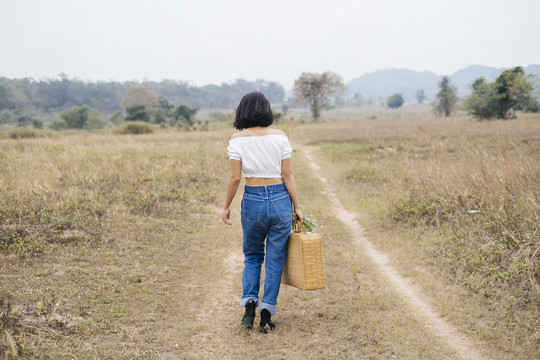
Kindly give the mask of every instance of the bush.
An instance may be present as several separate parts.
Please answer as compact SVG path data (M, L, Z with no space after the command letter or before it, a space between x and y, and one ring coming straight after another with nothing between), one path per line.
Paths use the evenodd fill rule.
M185 123L190 126L194 125L195 116L198 110L196 107L191 108L186 105L182 104L181 103L174 111L174 117L177 123Z
M398 108L402 106L404 102L404 100L401 93L397 93L391 96L387 99L387 103L388 107L393 108Z
M32 128L24 127L19 127L14 129L9 132L9 137L13 139L34 138L36 137L36 133Z
M540 112L540 101L537 99L533 97L531 97L528 101L523 107L523 111L525 112L529 112L536 113Z
M62 111L60 115L62 123L55 124L51 129L58 130L63 128L84 129L94 130L105 127L106 123L99 111L86 105L84 105L79 107L75 106L70 109Z
M497 115L498 102L496 90L490 84L486 82L484 78L477 78L471 86L473 92L465 99L463 104L465 109L467 109L469 114L480 120L487 119L494 119Z
M62 119L60 119L55 121L49 125L49 129L57 131L63 130L68 128L68 126L64 120Z
M61 119L63 119L68 128L77 128L81 129L84 128L88 120L90 110L90 106L84 105L79 107L77 106L72 107L71 109L62 111L61 115Z
M120 126L123 122L124 124L124 118L121 111L116 111L115 113L110 116L109 120L113 125L118 126Z
M100 129L105 127L107 124L105 120L103 118L99 113L100 112L94 111L96 112L91 112L91 116L89 118L87 123L86 124L85 129L92 130Z
M142 121L129 121L125 123L116 131L120 134L143 134L154 133L154 131L152 127L147 123Z
M34 129L43 129L43 121L40 119L36 117L32 118L32 124Z

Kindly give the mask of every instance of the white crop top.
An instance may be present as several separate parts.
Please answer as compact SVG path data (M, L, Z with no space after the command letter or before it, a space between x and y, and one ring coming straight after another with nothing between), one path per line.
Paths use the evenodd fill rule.
M281 162L291 156L292 150L286 135L278 134L270 134L262 136L247 136L234 138L229 141L228 154L230 160L238 160L242 162L242 171L245 177L266 178L281 178Z

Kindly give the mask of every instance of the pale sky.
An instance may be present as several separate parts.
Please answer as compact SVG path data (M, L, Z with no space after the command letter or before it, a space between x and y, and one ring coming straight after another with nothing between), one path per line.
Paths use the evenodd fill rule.
M264 79L279 82L288 90L302 72L335 71L346 82L366 73L389 68L407 68L418 71L431 71L441 75L450 74L469 65L504 67L540 63L540 0L370 0L366 1L330 0L275 0L271 1L225 0L148 0L0 0L0 76L12 78L32 77L38 79L56 77L60 72L85 81L110 80L156 80L171 79L189 81L195 85L218 84L241 78L248 80Z

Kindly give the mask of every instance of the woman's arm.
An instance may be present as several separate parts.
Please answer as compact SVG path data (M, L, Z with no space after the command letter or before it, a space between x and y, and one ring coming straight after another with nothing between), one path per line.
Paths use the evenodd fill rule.
M230 160L231 169L230 170L230 176L228 182L227 192L226 196L225 203L222 214L222 219L225 224L231 225L231 222L229 221L230 215L230 205L236 193L241 180L241 170L242 162L237 160Z
M303 219L303 215L300 206L297 193L296 184L293 174L291 166L290 158L282 160L282 176L284 183L293 203L295 212L300 221L304 220Z

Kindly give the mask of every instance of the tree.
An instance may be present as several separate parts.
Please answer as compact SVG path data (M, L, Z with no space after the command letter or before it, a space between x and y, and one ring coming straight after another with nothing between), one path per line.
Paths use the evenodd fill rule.
M70 81L67 75L63 72L58 75L59 79L50 79L47 83L47 97L50 103L56 108L65 108L69 106L71 93L70 88L72 81Z
M271 103L279 103L283 101L285 97L285 90L279 83L275 82L270 82L260 79L256 80L254 85L256 90L262 92L269 101Z
M6 85L0 83L0 111L4 109L12 109L14 108L13 103L11 99L10 88Z
M356 92L354 95L354 105L359 106L365 105L364 104L364 100L362 94L360 92Z
M534 88L531 77L525 75L523 68L518 66L512 69L506 70L501 73L493 83L487 83L484 78L477 78L471 86L472 91L468 98L464 100L464 106L470 114L480 120L497 118L505 120L515 118L515 111L519 110L528 111L536 111L538 102L532 95Z
M65 110L60 114L61 118L65 123L67 128L83 129L88 121L89 117L90 107L85 105L79 107L75 106L68 110Z
M125 120L128 121L141 121L148 122L150 119L150 111L143 105L134 105L136 106L131 106L126 108L126 113Z
M195 116L198 110L197 108L191 108L186 105L182 104L177 107L174 111L174 117L177 123L179 123L178 122L187 124L188 126L192 126L194 122Z
M61 117L61 121L58 121L53 124L51 124L53 129L71 128L78 129L95 129L100 128L105 126L105 122L102 117L98 110L85 105L79 107L75 106L68 110L63 111L60 115Z
M57 77L38 81L32 78L10 79L0 76L0 112L4 109L13 110L17 109L51 113L60 112L73 106L81 106L85 104L91 107L99 109L103 114L111 114L119 110L127 112L120 104L130 88L140 86L157 95L159 94L172 103L174 111L175 104L186 104L191 107L221 109L235 107L247 92L256 91L262 91L271 103L280 103L284 101L285 95L285 90L279 83L262 80L250 81L239 79L231 83L224 83L220 85L207 85L200 87L195 86L186 81L170 80L164 80L160 82L150 81L145 81L140 84L132 81L118 82L86 82L61 74ZM164 109L164 114L167 119L174 117ZM143 113L143 117L151 119L151 115ZM170 107L166 102L161 102L161 106Z
M302 73L300 77L295 81L293 92L297 100L304 100L308 102L313 117L313 121L317 121L320 116L321 108L329 106L332 102L336 102L340 100L345 90L345 87L340 76L332 72L328 71L322 74L310 73Z
M159 103L157 98L154 93L150 91L141 85L137 85L128 89L125 96L122 100L121 104L126 112L126 121L136 121L138 120L148 122L155 108Z
M16 114L14 112L7 109L4 109L0 111L0 124L11 124L16 122L16 117L15 119Z
M164 117L173 117L173 112L175 108L175 104L160 94L157 98L159 106L159 109L161 109Z
M274 122L277 124L279 124L281 119L283 116L283 114L282 113L275 110L272 110L274 117Z
M470 114L480 120L485 119L491 119L496 117L497 109L496 91L495 91L494 87L487 83L483 77L480 77L475 80L471 87L472 92L464 101L464 108L467 109Z
M497 117L504 120L511 118L515 118L515 111L522 109L529 100L532 92L534 88L527 78L522 67L518 66L513 69L506 70L501 73L492 85L496 92L496 99L498 100Z
M120 111L116 111L116 112L112 114L109 118L109 120L113 125L117 126L121 125L124 121L122 112Z
M421 88L419 91L418 89L415 95L415 96L418 102L418 104L422 104L425 99L426 101L426 97L424 92Z
M17 126L20 127L24 127L29 126L32 122L32 117L29 112L22 111L17 109L17 110L13 111L17 119Z
M540 99L538 99L533 96L531 96L531 97L527 103L525 105L523 109L524 112L529 112L536 113L540 112Z
M450 85L450 80L445 75L439 84L440 91L436 94L436 99L433 105L434 107L434 111L441 116L444 114L445 117L448 117L454 110L458 100L456 93L458 89L454 86Z
M388 96L387 103L388 107L393 108L398 108L402 106L404 102L404 100L402 94L398 93L397 93L393 95L389 97Z
M152 119L151 118L152 123L158 124L162 124L166 123L167 119L164 112L162 108L158 108L154 113Z

